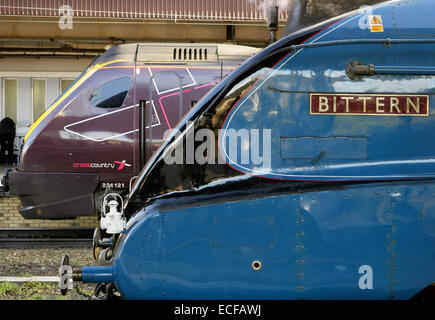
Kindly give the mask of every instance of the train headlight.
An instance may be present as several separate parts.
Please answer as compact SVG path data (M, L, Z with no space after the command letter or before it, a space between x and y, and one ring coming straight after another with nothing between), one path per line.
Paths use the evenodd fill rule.
M122 232L125 228L126 224L126 220L122 213L123 207L122 202L122 198L117 194L111 194L107 195L104 199L103 204L102 216L100 221L100 225L101 229L106 230L107 233L112 234L117 234ZM119 202L112 197L119 198L121 201L121 207ZM105 212L107 207L109 207L109 212ZM120 207L120 211L118 211L118 207ZM113 199L109 201L108 199Z

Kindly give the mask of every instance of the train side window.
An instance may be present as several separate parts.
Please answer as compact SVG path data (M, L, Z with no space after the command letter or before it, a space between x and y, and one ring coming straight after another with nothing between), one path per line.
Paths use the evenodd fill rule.
M94 90L90 96L89 101L93 106L101 108L116 108L120 107L123 103L131 84L131 80L127 77L123 77L106 83Z

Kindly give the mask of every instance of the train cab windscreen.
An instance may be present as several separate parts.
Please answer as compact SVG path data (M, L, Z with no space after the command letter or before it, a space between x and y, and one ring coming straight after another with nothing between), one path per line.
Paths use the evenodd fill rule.
M250 113L247 117L248 121L257 122L262 120L257 114L261 113L259 101L259 92L250 92L255 85L273 72L273 66L277 64L284 55L281 51L281 54L274 54L253 66L231 83L224 94L211 103L192 115L181 131L174 134L172 143L168 144L152 168L140 189L138 196L142 199L150 199L166 194L192 191L216 185L222 180L238 182L243 174L227 164L222 156L219 146L219 136L223 125L229 112L247 95L250 105ZM241 132L235 132L233 143L239 146L250 137ZM244 157L243 146L237 156ZM226 136L227 142L233 138ZM242 178L245 184L247 179Z

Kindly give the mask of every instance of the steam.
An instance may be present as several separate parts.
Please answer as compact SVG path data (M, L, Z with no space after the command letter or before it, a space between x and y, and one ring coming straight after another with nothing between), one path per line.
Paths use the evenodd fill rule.
M292 6L293 7L289 8L289 16L287 25L290 30L297 30L300 26L301 5L301 1L292 1Z
M287 24L286 29L293 30L297 30L300 26L301 12L302 12L301 8L303 0L261 0L258 6L262 11L267 20L269 7L273 6L277 6L280 13L284 11L288 11L288 20ZM252 3L258 3L258 0L248 0Z

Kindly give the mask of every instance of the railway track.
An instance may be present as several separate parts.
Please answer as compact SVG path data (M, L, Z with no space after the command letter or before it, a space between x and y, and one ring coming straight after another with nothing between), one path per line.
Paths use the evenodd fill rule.
M14 228L7 228L3 229L0 229L0 248L11 248L48 247L58 248L63 247L91 247L92 243L93 229L84 228L76 229L53 229L31 228L18 229Z

